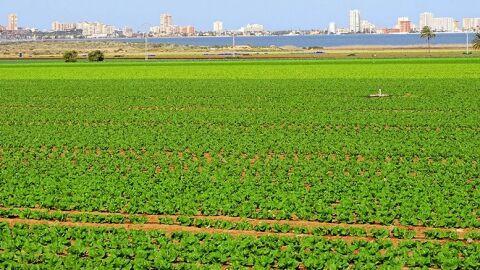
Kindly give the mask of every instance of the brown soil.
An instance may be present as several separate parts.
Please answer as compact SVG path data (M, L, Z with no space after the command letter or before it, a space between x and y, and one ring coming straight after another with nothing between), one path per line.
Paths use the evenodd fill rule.
M211 154L209 153L204 153L204 157L207 161L208 164L211 164L213 159L212 158Z

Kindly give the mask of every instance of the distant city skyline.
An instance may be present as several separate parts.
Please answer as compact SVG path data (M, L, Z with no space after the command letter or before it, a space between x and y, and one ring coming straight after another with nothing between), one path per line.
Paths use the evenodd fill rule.
M2 0L0 6L0 25L7 25L7 14L16 13L19 19L18 26L27 27L35 27L41 29L50 29L53 21L75 22L84 21L99 21L120 27L129 26L137 30L144 30L145 24L160 25L159 18L160 14L167 13L174 15L174 24L183 25L193 25L201 31L211 31L213 21L222 21L224 29L237 29L250 23L256 23L263 24L268 30L323 29L327 28L330 22L335 22L338 27L349 27L349 11L355 9L360 10L363 18L380 27L393 27L396 23L398 17L409 17L415 24L419 24L419 15L424 12L430 12L440 17L452 17L460 21L465 17L480 17L480 1L476 0L454 1L455 0L425 1L412 0L396 1L365 0L361 2L353 0L327 1L299 0L294 2L283 0L268 0L258 1L248 0L227 2L218 0L193 1L179 0L161 2L157 0L139 0L133 1L105 0L99 1L83 0L81 5L72 5L71 1L49 0L36 1L28 0Z

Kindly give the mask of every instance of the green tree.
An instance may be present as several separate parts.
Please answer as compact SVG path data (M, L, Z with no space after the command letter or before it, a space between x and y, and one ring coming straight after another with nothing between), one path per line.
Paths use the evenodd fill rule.
M99 62L103 61L105 57L103 52L99 50L97 50L90 52L88 55L88 60L91 62Z
M77 62L78 52L74 50L70 51L68 51L64 52L63 57L66 63L67 62Z
M421 38L423 38L427 40L429 54L431 54L431 49L430 40L436 37L436 35L429 26L425 26L422 30L420 34Z
M475 36L474 40L473 41L473 49L478 50L480 50L480 33L476 33Z

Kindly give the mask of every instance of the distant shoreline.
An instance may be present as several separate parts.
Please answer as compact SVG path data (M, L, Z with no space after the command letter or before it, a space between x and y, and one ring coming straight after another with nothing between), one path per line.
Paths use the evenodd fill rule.
M139 44L139 42L126 42L125 39L56 39L54 40L20 40L0 41L0 45L16 44L20 44L24 43L29 44L61 43L80 44L84 43L87 44L91 44L95 43L102 44L110 43L117 44ZM331 46L319 46L313 49L323 50L321 49L330 50L374 50L397 49L428 49L428 44L414 44L412 45L353 45ZM466 44L459 43L455 44L437 44L431 43L431 49L456 49L465 48ZM255 46L238 44L235 48L242 49L247 47L252 49L259 48L268 48L277 47L279 48L304 49L293 45L277 46ZM205 46L183 45L179 46L189 46L193 48L198 47L208 47L222 49L232 48L232 46ZM156 45L164 44L162 43L152 43ZM170 43L163 43L166 44L172 44ZM1 53L1 46L0 51Z
M261 36L238 36L234 38L238 46L247 46L252 48L289 47L304 48L302 49L311 48L345 49L350 48L356 49L363 48L369 49L372 48L377 49L384 48L388 49L397 48L420 48L426 46L426 41L420 38L419 33L409 33L405 34L355 34L333 35L301 35ZM231 47L233 43L233 36L194 36L192 37L154 37L148 38L148 43L155 45L164 44L170 44L175 46L206 47L218 48ZM0 44L4 44L22 42L36 43L49 42L83 42L87 43L104 42L113 42L129 44L130 43L145 43L144 38L98 38L92 39L86 38L84 39L58 39L26 40L2 40ZM452 48L457 47L465 47L466 41L466 33L438 33L436 38L432 40L432 47ZM468 40L472 41L474 37L470 35Z
M426 42L418 45L360 45L303 47L289 46L247 46L243 45L233 48L229 46L196 46L161 43L150 43L147 52L149 59L239 59L284 59L288 58L301 59L370 58L398 58L421 57L479 57L480 52L471 50L469 55L465 54L466 44L433 44L429 51ZM60 59L65 51L74 50L78 51L80 59L84 59L88 53L94 50L100 50L105 53L106 59L145 59L146 51L143 43L101 39L93 40L85 40L62 40L20 41L4 43L0 43L0 59L7 60L49 59L53 60Z

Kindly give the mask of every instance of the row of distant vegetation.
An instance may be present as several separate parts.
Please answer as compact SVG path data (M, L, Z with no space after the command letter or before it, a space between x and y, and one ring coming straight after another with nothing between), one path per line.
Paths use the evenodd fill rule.
M103 52L99 50L94 50L96 51L91 51L88 55L88 61L93 62L100 62L104 61L105 57L105 56ZM63 57L66 63L67 62L77 62L78 58L78 52L74 50L70 50L72 51L68 51L64 52Z

